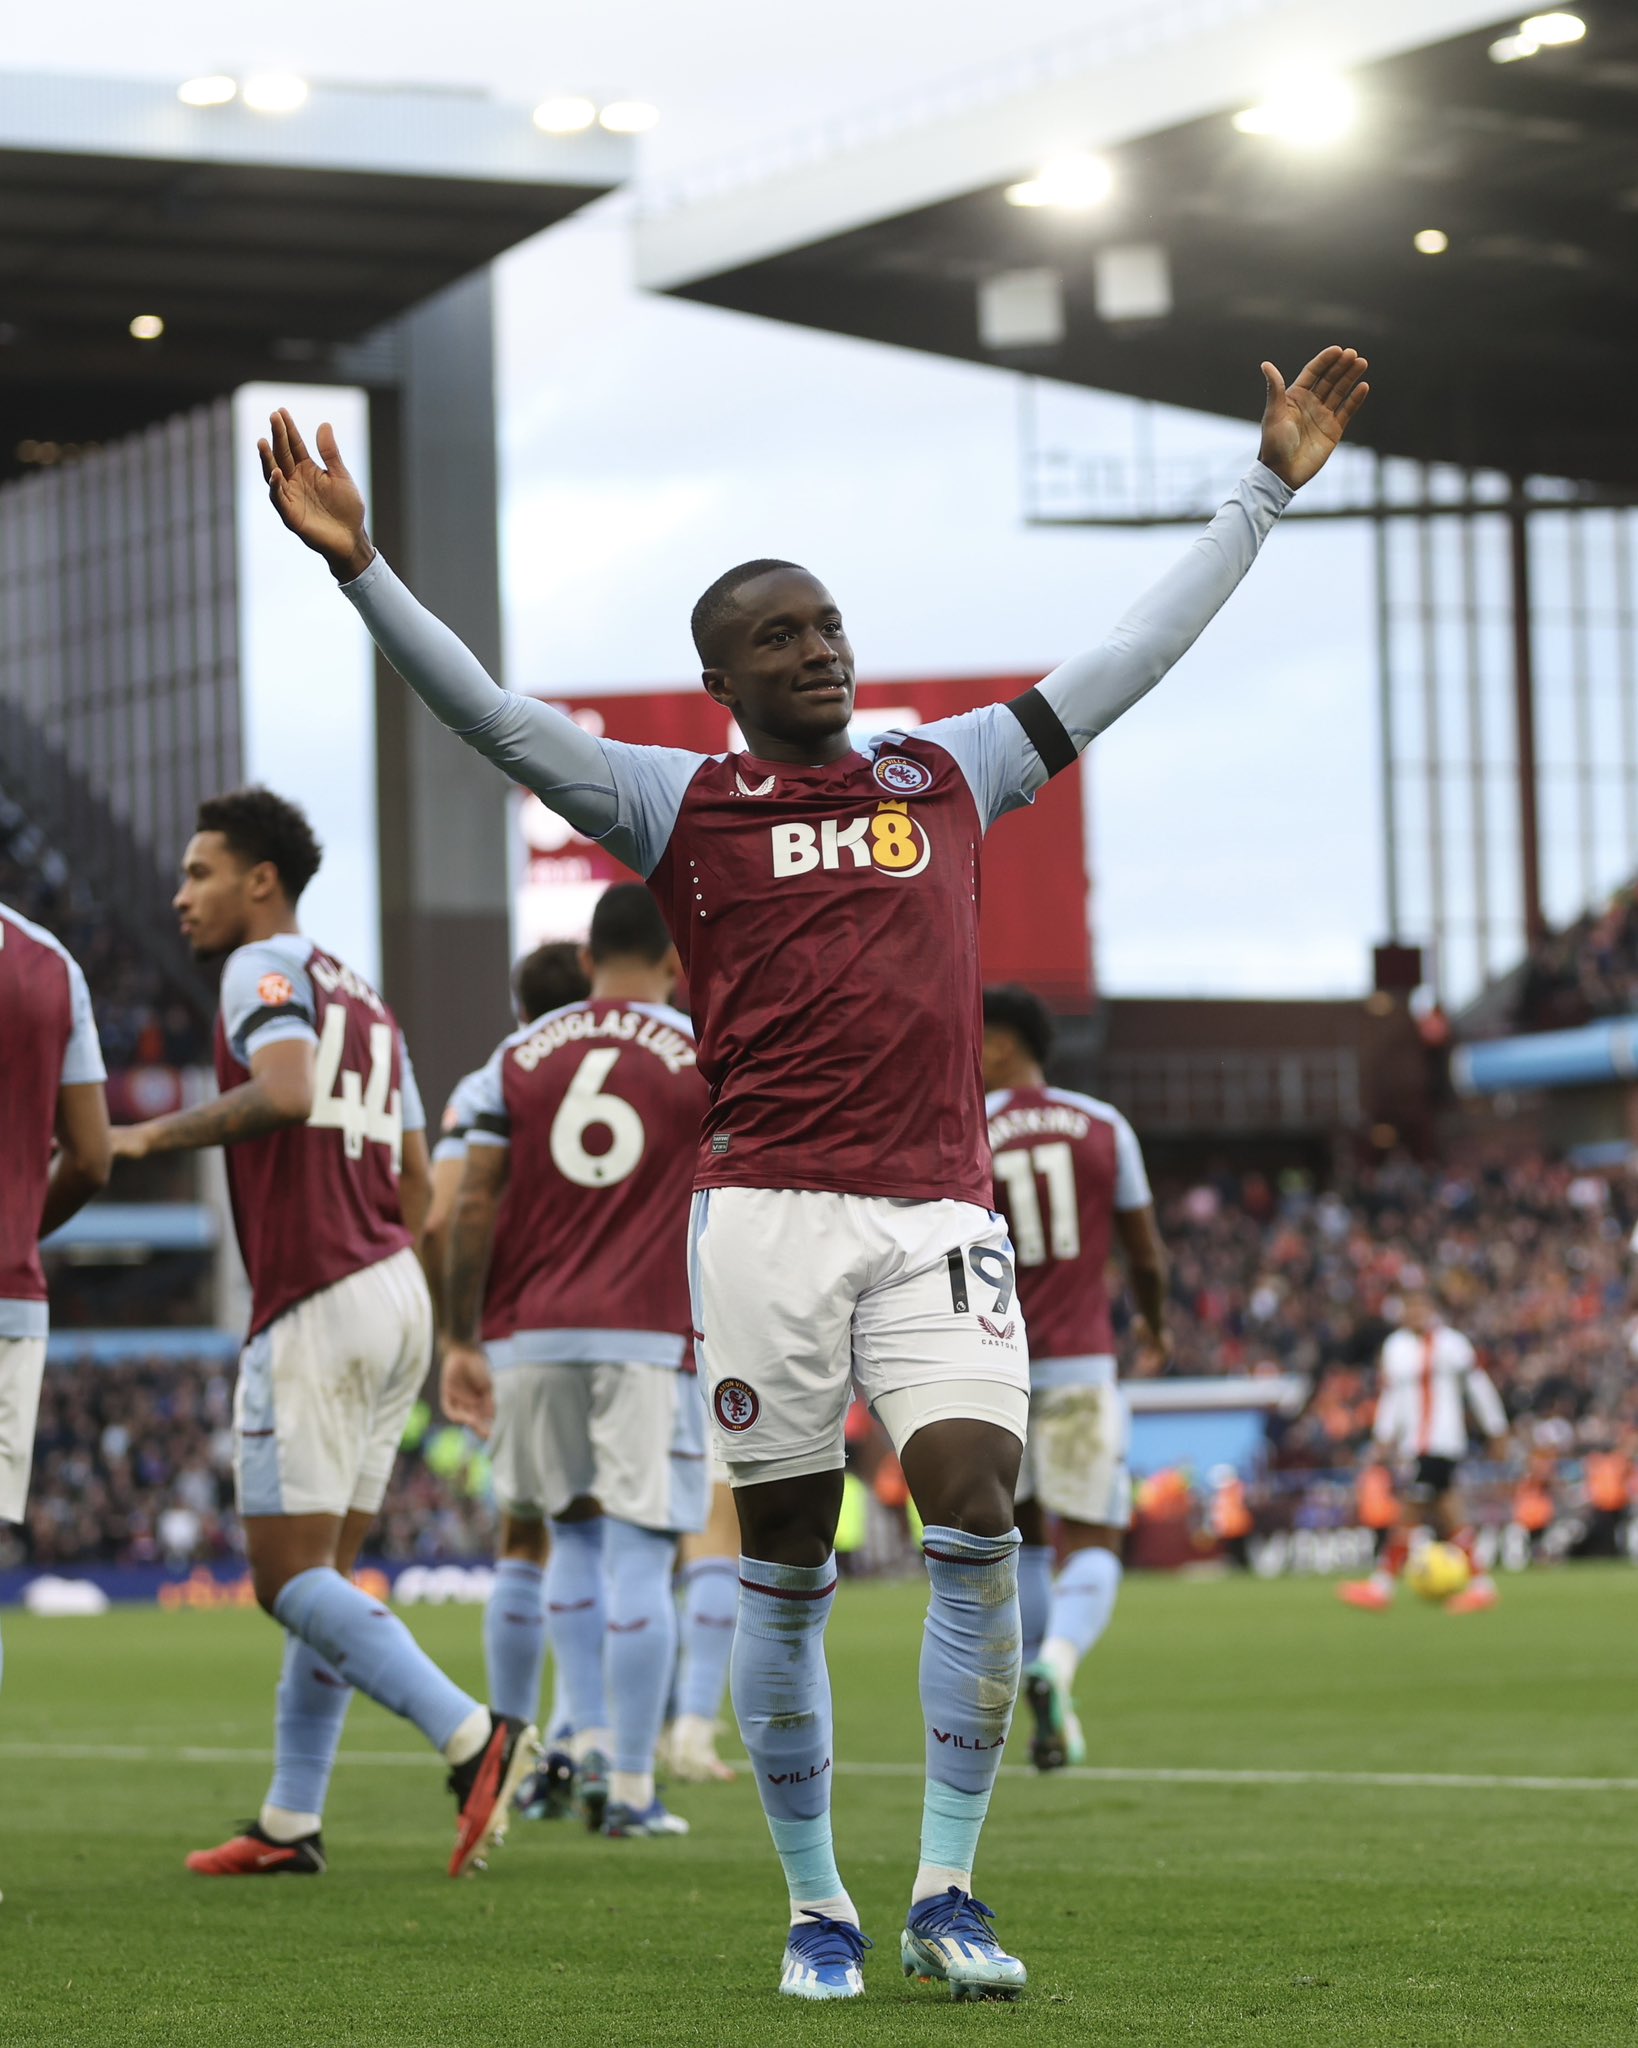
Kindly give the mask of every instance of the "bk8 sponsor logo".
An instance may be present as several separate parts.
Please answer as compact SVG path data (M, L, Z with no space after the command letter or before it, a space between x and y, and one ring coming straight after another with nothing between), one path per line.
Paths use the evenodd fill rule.
M846 820L826 818L816 826L805 822L782 823L771 827L772 871L776 879L814 872L873 868L889 876L908 877L920 874L929 864L931 849L925 826L910 816L905 803L888 801L879 804L873 813Z

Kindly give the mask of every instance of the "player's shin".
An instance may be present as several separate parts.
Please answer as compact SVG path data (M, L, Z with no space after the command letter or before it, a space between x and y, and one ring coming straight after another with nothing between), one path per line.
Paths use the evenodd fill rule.
M597 1517L579 1521L554 1521L546 1581L547 1625L568 1721L574 1730L571 1745L576 1762L583 1762L590 1751L605 1753L611 1741L604 1680L605 1621L604 1520Z
M546 1646L546 1622L544 1596L545 1568L526 1559L504 1557L497 1563L485 1614L484 1644L490 1703L496 1712L532 1723L538 1710Z
M670 1588L676 1549L676 1539L611 1517L606 1518L605 1567L607 1618L604 1689L611 1704L613 1741L610 1797L613 1802L644 1812L655 1799L654 1762L676 1651L676 1616Z
M325 1659L293 1633L287 1633L283 1666L276 1696L274 1773L258 1821L272 1842L294 1842L319 1831L329 1782L354 1690Z
M834 1557L817 1567L788 1566L740 1558L740 1606L731 1659L731 1690L740 1732L752 1762L762 1803L787 1881L793 1926L812 1913L857 1924L858 1914L843 1886L835 1862L830 1813L832 1769L832 1704L823 1640L837 1581Z
M1018 1583L1022 1656L1026 1665L1037 1657L1047 1633L1053 1593L1053 1551L1049 1545L1023 1544L1018 1553Z
M425 1653L399 1618L331 1568L315 1567L297 1574L282 1587L273 1604L276 1619L377 1703L411 1721L452 1764L461 1764L481 1748L491 1728L489 1713L447 1677Z
M1054 1584L1049 1619L1040 1657L1067 1695L1080 1662L1096 1644L1111 1620L1123 1577L1122 1560L1111 1550L1093 1546L1072 1553Z
M1019 1685L1021 1656L1018 1586L1018 1532L990 1537L929 1525L922 1539L931 1588L921 1659L921 1696L926 1724L927 1777L919 1864L913 1894L913 1904L954 1887L969 1894L978 1839L1001 1762Z

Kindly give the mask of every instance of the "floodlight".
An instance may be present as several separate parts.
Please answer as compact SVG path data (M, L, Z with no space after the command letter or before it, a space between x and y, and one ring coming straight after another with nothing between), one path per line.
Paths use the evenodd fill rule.
M659 109L650 103L637 100L613 101L603 107L598 117L601 126L610 133L629 135L645 133L657 126L661 118Z
M1414 246L1418 253L1431 256L1445 253L1449 246L1449 236L1443 231L1436 228L1428 228L1417 232L1413 239Z
M128 331L133 338L143 342L156 340L164 334L165 324L161 316L150 312L133 317L129 323Z
M1353 90L1345 80L1323 75L1309 75L1287 79L1262 102L1233 115L1233 126L1241 133L1269 137L1301 147L1322 147L1338 141L1352 129L1358 111Z
M1519 33L1521 37L1530 40L1540 47L1560 47L1579 41L1586 35L1586 24L1580 17L1570 12L1554 11L1531 16L1521 23Z
M178 87L178 98L185 105L198 108L212 107L228 104L237 96L238 89L236 81L230 76L223 74L210 74L189 78Z
M1004 197L1010 204L1021 207L1051 207L1066 210L1087 210L1107 201L1114 187L1113 171L1105 158L1088 153L1078 153L1053 160L1032 178L1005 188Z
M594 102L582 96L567 95L550 97L535 107L532 116L533 125L544 134L560 136L575 134L587 130L597 121L598 111Z
M292 73L265 73L253 76L245 81L242 91L243 104L255 111L267 114L287 114L297 110L308 100L309 88L306 82Z

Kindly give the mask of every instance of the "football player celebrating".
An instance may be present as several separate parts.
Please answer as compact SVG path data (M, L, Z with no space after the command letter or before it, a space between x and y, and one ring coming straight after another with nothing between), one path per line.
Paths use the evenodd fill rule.
M592 994L510 1035L471 1090L467 1159L449 1235L442 1381L445 1412L486 1432L500 1414L493 1455L496 1492L509 1521L553 1522L546 1590L547 1623L565 1692L577 1781L588 1823L613 1837L686 1834L655 1793L655 1755L677 1646L672 1581L678 1533L704 1525L707 1487L702 1406L691 1374L685 1252L693 1149L706 1099L689 1021L666 1005L678 971L674 946L651 895L635 882L607 889L594 909L587 949ZM496 1393L495 1352L479 1343L492 1253L505 1261L512 1333Z
M1105 1102L1045 1085L1053 1023L1044 1003L1028 989L1012 986L985 990L983 1057L997 1205L1009 1222L1018 1270L1018 1297L1029 1331L1031 1382L1029 1429L1017 1491L1025 1696L1035 1720L1031 1757L1042 1772L1085 1761L1084 1737L1070 1701L1076 1670L1109 1625L1121 1582L1124 1538L1131 1520L1127 1414L1117 1383L1107 1275L1113 1240L1118 1235L1150 1350L1163 1359L1171 1347L1165 1321L1167 1269L1139 1143L1124 1117ZM1054 1584L1050 1516L1064 1561Z
M993 1212L979 1058L978 867L983 836L1158 682L1227 600L1294 490L1320 470L1366 397L1362 358L1331 346L1288 387L1269 363L1260 457L1198 541L1102 642L1013 701L853 744L854 656L835 597L806 569L767 558L729 569L699 598L691 621L706 690L743 734L743 750L715 757L596 739L546 704L500 690L468 650L401 585L367 538L362 499L326 426L313 459L287 411L260 447L272 504L289 529L324 558L385 655L449 728L648 880L682 956L711 1101L701 1136L691 1240L695 1340L710 1413L736 1488L743 1549L731 1692L791 1899L781 1990L809 1999L860 1996L865 1942L835 1859L830 1822L831 1708L822 1641L837 1581L832 1546L842 1495L845 1416L855 1384L893 1438L921 1515L931 1594L920 1665L927 1762L921 1853L899 1951L907 1972L948 1981L956 1997L1016 1996L1026 1977L971 1892L975 1852L1009 1728L1020 1666L1014 1490L1028 1410L1028 1361L1006 1231Z
M0 1522L23 1523L48 1337L47 1289L37 1244L82 1207L108 1180L112 1158L104 1082L106 1075L87 986L79 966L52 934L0 903Z
M359 975L299 932L296 907L322 856L304 813L274 792L252 787L202 802L175 901L184 935L200 958L225 957L216 1034L217 1098L201 1106L113 1131L117 1159L224 1145L235 1226L252 1292L251 1324L234 1395L234 1482L257 1602L288 1632L277 1704L274 1780L257 1820L218 1848L189 1856L189 1867L205 1875L320 1874L326 1867L319 1822L352 1688L412 1721L447 1760L459 1815L450 1875L460 1875L482 1851L535 1753L534 1729L481 1707L429 1660L402 1622L353 1584L349 1575L381 1504L405 1423L431 1363L432 1309L413 1243L425 1213L429 1178L423 1113L402 1035L388 1007Z

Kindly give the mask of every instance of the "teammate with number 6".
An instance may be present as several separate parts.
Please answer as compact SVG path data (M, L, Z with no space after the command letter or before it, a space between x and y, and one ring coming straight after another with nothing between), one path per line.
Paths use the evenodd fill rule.
M587 1824L617 1838L686 1834L656 1795L655 1758L677 1646L672 1584L678 1536L704 1527L709 1493L703 1407L694 1382L685 1253L694 1143L707 1100L689 1020L667 1005L679 970L671 939L650 894L635 883L612 886L596 903L583 962L592 979L590 998L547 1013L507 1037L467 1091L467 1156L451 1222L444 1285L443 1405L451 1417L492 1434L496 1494L510 1522L551 1518L552 1537L545 1581L546 1617L569 1721L575 1781ZM480 1345L483 1298L504 1193L506 1265L526 1267L511 1295L513 1334L503 1350ZM540 1584L515 1566L509 1575L524 1609L538 1609Z
M206 1876L320 1874L327 1868L320 1829L325 1795L353 1688L413 1722L447 1760L459 1815L450 1875L460 1875L483 1851L538 1747L532 1727L490 1713L430 1661L403 1624L348 1577L380 1507L409 1412L431 1364L432 1307L414 1248L431 1190L424 1116L403 1036L385 1003L361 977L300 933L296 906L322 855L304 813L271 791L250 787L201 803L174 905L197 957L225 957L216 1035L217 1096L206 1104L112 1132L116 1160L224 1146L236 1231L253 1293L250 1332L240 1363L234 1410L234 1482L257 1601L288 1632L275 1718L275 1774L259 1816L221 1846L189 1856L189 1867Z

